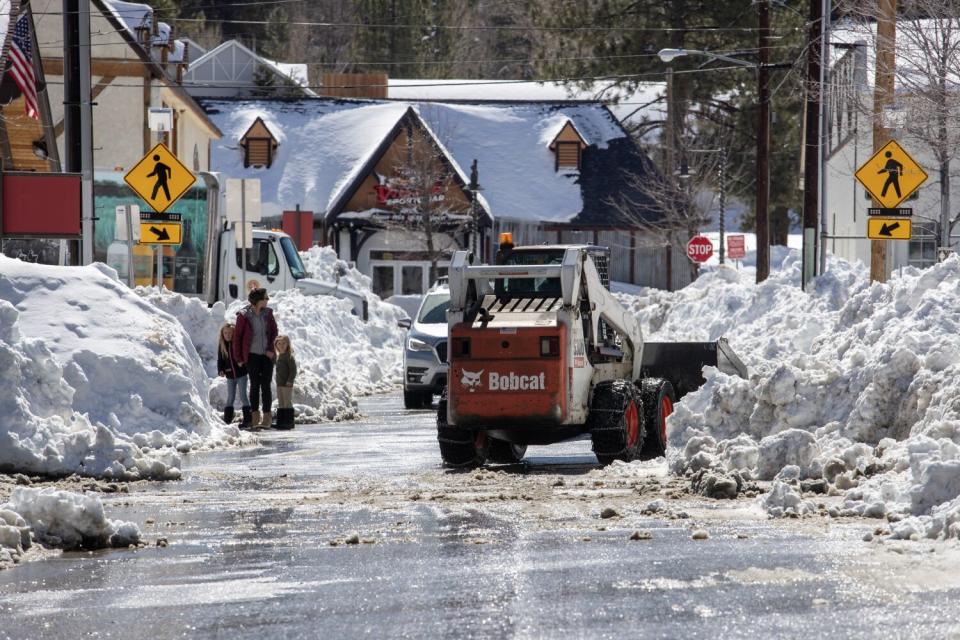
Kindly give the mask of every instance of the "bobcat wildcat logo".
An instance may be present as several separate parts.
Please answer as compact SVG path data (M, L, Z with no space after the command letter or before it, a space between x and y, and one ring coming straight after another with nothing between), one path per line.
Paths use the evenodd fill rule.
M466 370L463 370L463 374L461 380L461 384L469 389L472 393L482 384L481 377L484 371L484 370L477 372L470 372Z

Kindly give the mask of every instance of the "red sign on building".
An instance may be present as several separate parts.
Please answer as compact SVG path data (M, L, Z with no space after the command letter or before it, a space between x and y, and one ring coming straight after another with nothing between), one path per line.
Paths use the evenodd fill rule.
M80 236L81 227L81 181L78 174L20 172L4 172L2 176L2 199L0 203L0 236L68 238Z
M745 235L727 235L727 258L738 260L744 258L746 254L745 241Z
M713 254L713 244L706 236L695 236L688 241L687 250L688 259L698 263L705 263Z

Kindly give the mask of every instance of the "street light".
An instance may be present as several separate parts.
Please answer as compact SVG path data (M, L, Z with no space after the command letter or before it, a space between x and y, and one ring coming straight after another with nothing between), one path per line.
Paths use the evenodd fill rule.
M770 265L769 234L769 93L768 70L771 66L768 59L769 55L769 8L766 2L760 2L759 7L759 17L760 59L758 63L753 63L721 54L700 50L667 48L659 51L658 55L661 60L668 63L679 57L691 55L700 55L734 64L741 67L755 68L758 72L758 97L759 103L757 129L756 221L757 250L756 273L756 282L760 283L768 277Z

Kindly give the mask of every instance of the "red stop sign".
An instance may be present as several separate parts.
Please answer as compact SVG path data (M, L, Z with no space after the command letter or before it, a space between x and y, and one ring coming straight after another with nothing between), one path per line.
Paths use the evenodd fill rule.
M713 254L713 244L706 236L696 236L691 238L687 245L687 256L693 261L699 263L705 263Z

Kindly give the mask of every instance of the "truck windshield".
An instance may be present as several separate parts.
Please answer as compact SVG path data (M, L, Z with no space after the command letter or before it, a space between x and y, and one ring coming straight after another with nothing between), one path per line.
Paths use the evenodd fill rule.
M435 293L427 296L422 304L418 318L418 322L422 324L444 324L447 322L446 313L450 303L450 297L449 293Z
M280 237L280 243L290 269L291 274L294 279L301 279L306 278L306 272L298 252L292 241L289 237Z
M540 278L508 278L498 279L495 284L495 291L497 295L505 295L560 296L562 292L560 278ZM543 250L532 250L514 251L507 256L502 264L520 266L537 266L561 264L565 252L561 249L545 249Z

